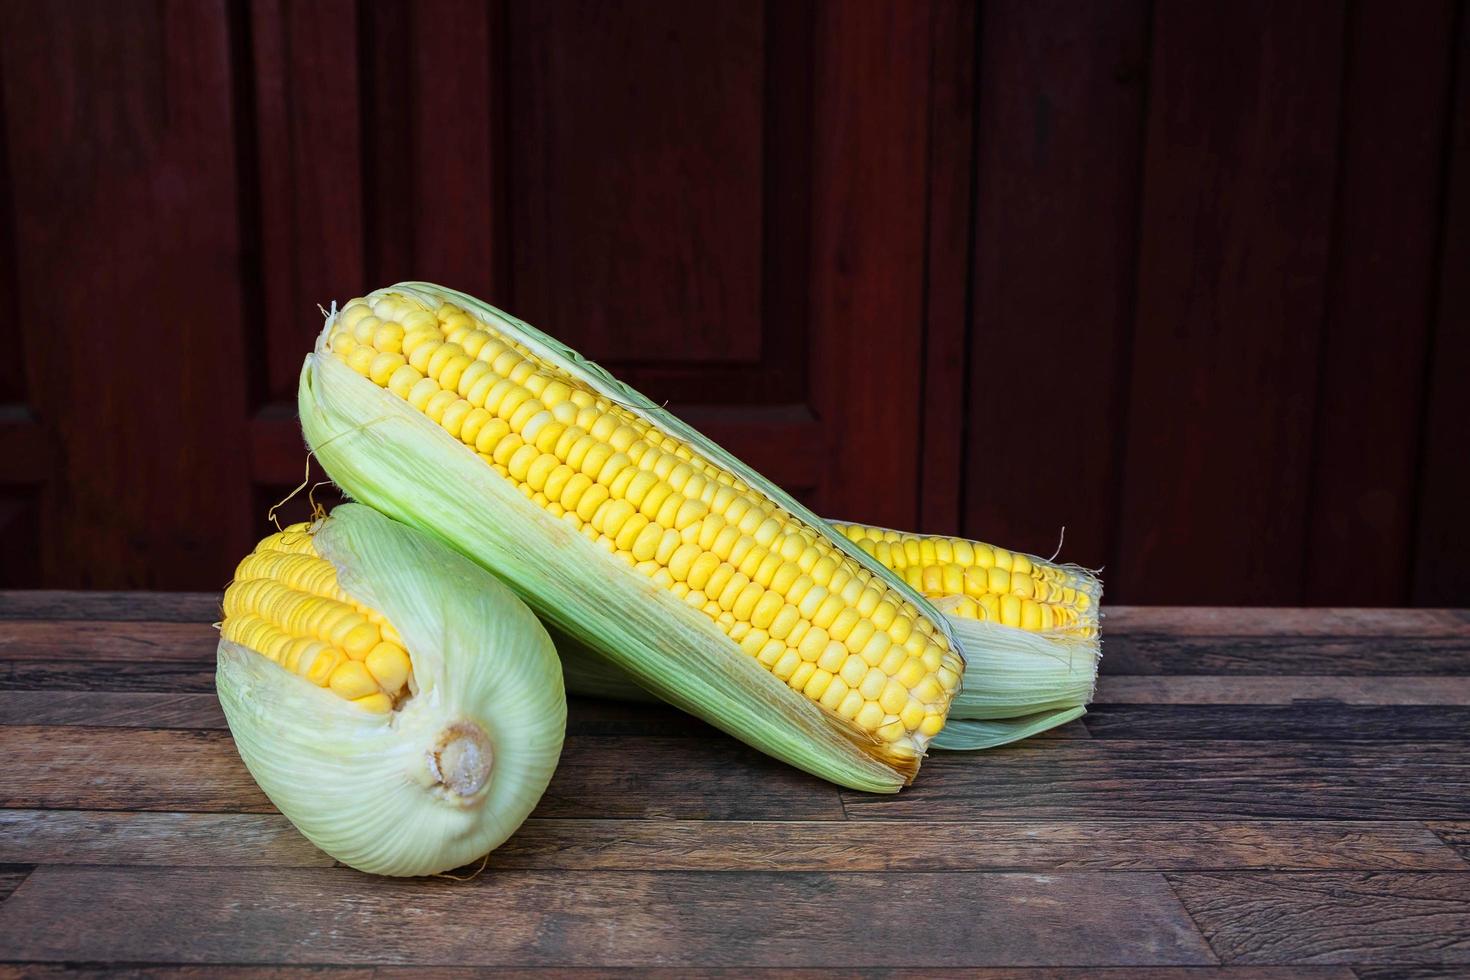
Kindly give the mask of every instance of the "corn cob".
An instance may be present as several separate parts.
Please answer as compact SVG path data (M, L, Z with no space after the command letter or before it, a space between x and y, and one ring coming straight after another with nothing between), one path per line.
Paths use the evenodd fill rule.
M240 563L223 599L222 638L256 651L290 671L372 712L388 712L407 693L412 671L411 661L400 636L381 614L357 602L339 587L335 567L317 553L310 524L300 523L267 537Z
M317 846L352 867L381 874L416 875L442 871L474 859L504 841L535 807L556 766L564 736L566 707L560 666L551 639L531 611L491 575L446 548L366 507L348 503L314 521L271 535L241 562L225 596L216 679L216 690L240 756L270 800Z
M303 430L330 475L355 497L438 536L500 575L547 620L629 671L641 685L780 758L846 785L890 792L914 777L929 740L943 728L965 665L945 619L903 578L677 419L532 328L465 295L424 284L405 284L352 301L331 317L303 370L300 401Z
M923 591L961 633L976 629L988 630L979 663L967 667L964 686L951 705L949 725L930 744L940 748L984 748L1017 740L1078 717L1091 697L1099 654L1097 638L1101 582L1088 570L966 539L914 534L856 524L833 523L834 527ZM556 637L569 693L624 700L651 700L647 692L603 658L563 636ZM1045 646L999 642L1026 632L1045 640ZM974 573L998 567L1010 573L1006 576ZM1047 611L1038 615L1027 608L1033 602Z
M864 525L833 522L832 526L885 566L904 577L909 584L951 615L1062 636L1096 637L1101 584L1094 575L1079 567L1060 565L1030 555L963 538L908 533Z

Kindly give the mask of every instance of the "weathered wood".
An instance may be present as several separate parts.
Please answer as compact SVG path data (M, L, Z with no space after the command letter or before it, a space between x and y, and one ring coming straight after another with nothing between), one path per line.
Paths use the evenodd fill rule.
M1449 846L1420 824L1346 821L1065 820L1001 820L973 816L965 821L945 823L916 819L899 826L889 821L803 822L567 820L531 819L491 857L492 868L589 870L824 871L832 872L1005 870L1072 871L1212 870L1222 868L1435 870L1470 870Z
M33 868L27 865L0 865L0 903L2 903L24 882ZM4 955L3 951L0 951L0 955Z
M1034 741L974 755L950 753L931 755L915 785L894 797L880 797L844 792L844 808L853 818L950 820L971 818L976 814L1062 820L1073 816L1202 819L1306 818L1311 819L1466 819L1470 814L1470 747L1463 743L1404 744L1222 741L1172 744L1143 741L1097 739L1089 741Z
M1463 874L1382 872L1311 872L1294 874L1233 873L1168 875L1169 881L1222 960L1228 963L1416 963L1433 965L1470 964L1470 878Z
M976 79L977 0L934 0L931 13L931 51L927 193L927 251L925 265L924 349L920 438L923 465L918 472L919 512L917 530L949 534L961 527L961 478L966 452L963 426L955 422L964 417L969 319L974 137L973 105Z
M1416 3L1371 2L1347 4L1338 169L1321 354L1311 459L1307 462L1311 482L1304 537L1298 547L1304 558L1302 602L1381 606L1410 602L1420 441L1425 412L1426 357L1433 315L1436 248L1442 208L1443 130L1453 66L1451 55L1456 0L1422 0ZM1358 554L1373 556L1367 561L1344 560L1343 546L1348 543ZM1392 343L1382 343L1386 323L1393 323Z
M1100 704L1287 704L1299 701L1331 701L1346 704L1444 705L1470 705L1470 677L1417 676L1401 677L1268 676L1112 676L1104 672L1097 685L1095 701Z
M1457 850L1466 861L1470 863L1470 821L1436 821L1429 824L1430 828L1442 839Z
M1090 3L1017 1L981 3L977 90L974 261L963 515L965 533L1031 552L1050 554L1066 524L1066 558L1094 566L1110 564L1119 507L1117 496L1138 274L1138 234L1147 94L1151 4L1143 0ZM1024 386L1002 366L1026 364L1066 399L1049 405L1028 401ZM1012 424L1023 413L1036 424ZM1037 439L1038 427L1053 434Z
M214 691L214 667L212 657L209 663L69 661L0 661L0 690L15 691L55 690L62 691L155 692L202 693Z
M1111 590L1130 601L1291 603L1299 597L1317 374L1302 367L1317 364L1324 307L1338 141L1345 13L1340 5L1240 2L1225 5L1155 3L1139 243L1137 312L1131 343L1127 420L1115 557L1109 562Z
M1418 705L1355 705L1303 701L1286 705L1123 705L1102 703L1091 705L1083 722L1093 738L1172 740L1239 740L1260 741L1331 740L1335 742L1372 741L1470 741L1470 706Z
M0 807L221 812L271 812L273 808L251 779L226 732L88 727L0 726ZM708 819L842 819L842 807L835 788L728 739L572 737L567 740L558 769L537 811L541 816L578 816Z
M1096 967L923 969L921 976L962 980L1358 980L1348 967L1200 967L1129 967ZM611 977L635 980L746 980L750 978L777 980L867 980L875 976L909 977L912 973L902 970L896 972L824 967L812 969L722 968L606 968L576 969L555 967L494 970L496 980L537 980L566 977ZM278 980L308 976L344 980L394 980L398 978L420 978L438 980L476 980L486 974L479 968L391 966L362 967L314 965L307 967L228 965L230 977L245 980ZM184 980L217 978L222 965L150 964L147 968L88 967L32 963L22 967L0 965L0 980L22 980L35 976L63 975L74 980L169 977ZM1421 980L1419 973L1384 974L1384 980ZM1463 980L1459 975L1423 973L1422 980Z
M219 618L221 593L122 591L0 590L0 620L71 620L150 621L188 623L213 622Z
M335 861L309 843L285 818L277 814L228 814L123 812L13 809L0 810L0 863L230 867L247 866L294 867L331 867Z
M502 871L466 882L370 878L345 869L235 869L228 877L205 869L117 869L42 867L0 913L0 949L21 960L452 964L498 966L813 966L836 962L852 968L991 965L1212 963L1212 955L1159 875L1067 873L1051 875L687 873ZM111 900L92 905L85 930L55 930L57 918L102 893ZM772 928L771 915L800 909L801 929ZM889 906L902 914L874 914Z
M1376 636L1380 637L1463 636L1470 632L1470 609L1358 609L1270 607L1150 606L1104 604L1104 633L1122 635L1140 632L1165 632L1180 636Z
M1465 970L1461 967L1446 966L1442 967L1408 966L1397 965L1381 966L1371 966L1355 965L1352 970L1356 980L1464 980Z
M67 691L22 691L0 691L0 725L86 725L103 727L219 729L225 727L225 721L216 696L212 693L180 694L157 692Z
M0 621L0 661L99 660L129 660L148 663L213 661L220 634L208 623L75 621Z
M1299 675L1332 674L1352 676L1441 674L1452 676L1470 676L1470 634L1439 637L1330 635L1181 636L1163 631L1109 634L1105 623L1106 650L1101 671L1113 674L1216 674Z

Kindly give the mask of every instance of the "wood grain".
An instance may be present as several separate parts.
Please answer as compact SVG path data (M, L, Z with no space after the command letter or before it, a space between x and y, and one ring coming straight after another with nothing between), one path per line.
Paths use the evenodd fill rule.
M1344 10L1328 1L1287 6L1259 0L1228 5L1158 4L1154 6L1149 114L1138 266L1138 307L1132 350L1121 506L1109 585L1111 593L1130 602L1291 604L1299 598L1318 359L1338 140ZM1189 572L1160 576L1164 566Z
M1462 677L1470 674L1470 634L1419 637L1415 636L1342 634L1230 636L1226 635L1182 636L1163 631L1127 633L1106 639L1101 671L1115 675L1230 674L1290 676L1332 674L1347 676L1413 676L1430 674Z
M310 844L284 817L276 814L241 814L161 813L9 809L0 811L0 863L227 867L248 866L285 867L331 867L336 862Z
M35 589L31 590L0 590L0 620L143 621L182 623L212 622L219 617L221 596L216 592L76 591Z
M1092 737L1180 741L1229 740L1272 741L1330 740L1337 743L1364 742L1470 742L1470 705L1344 705L1340 703L1302 701L1287 705L1120 705L1101 703L1090 706L1083 722Z
M1470 964L1470 878L1464 874L1375 872L1306 873L1296 874L1230 873L1169 875L1169 881L1224 963L1404 963L1442 966Z
M0 690L21 691L30 690L192 693L205 693L214 691L214 665L195 661L174 662L24 661L0 661Z
M990 819L979 816L947 823L915 818L899 827L888 821L802 822L575 820L532 819L492 856L491 867L581 870L712 870L865 872L939 870L1130 871L1238 868L1431 870L1470 871L1453 849L1424 826L1412 822L1308 821L1098 820L1079 813L1066 820ZM41 861L17 850L18 859Z
M843 792L844 809L852 818L953 820L979 813L1035 819L1064 819L1082 812L1094 817L1195 819L1465 819L1470 813L1470 747L1462 742L1410 744L1224 741L1187 743L1095 739L1090 741L1027 742L981 755L943 754L930 757L915 785L896 797L882 798Z
M467 882L375 880L347 870L235 869L228 878L204 869L123 869L42 867L0 911L0 946L20 960L434 964L501 966L811 966L839 961L850 968L1068 964L1084 959L1096 964L1212 963L1214 958L1161 878L1157 875L997 874L978 879L958 874L817 874L588 872L572 876L536 871L506 871ZM73 936L47 927L64 910L100 893L113 901L94 908L88 930ZM771 910L801 910L804 923L800 930L771 928ZM873 915L887 903L899 903L904 915ZM1081 913L1105 908L1127 913L1102 917Z
M981 4L973 312L970 343L963 532L1033 553L1052 554L1062 527L1067 527L1065 558L1094 567L1110 562L1130 339L1133 325L1150 6L1145 0L1094 3L1013 1ZM1064 397L1036 398L1032 385Z
M59 622L41 621L0 622L0 661L104 661L125 660L143 663L199 663L213 660L220 634L208 623Z
M0 865L0 903L2 903L24 882L33 868L25 865Z
M1456 849L1470 863L1470 821L1436 821L1429 824L1430 828L1442 839Z
M930 19L931 53L928 133L927 220L921 449L923 464L919 481L919 515L915 530L944 534L961 527L962 475L965 458L964 425L968 333L970 325L970 282L975 124L973 116L977 52L977 0L934 0Z
M239 171L228 8L223 1L123 6L95 0L56 6L0 3L0 90L10 166L7 196L13 209L15 276L11 312L23 332L29 407L46 422L53 465L40 506L40 583L50 586L176 588L222 582L249 542L249 477L243 452L246 395Z
M568 968L564 967L495 969L495 976L501 980L538 980L563 977L655 978L659 980L744 980L748 978L776 978L780 980L867 980L874 977L962 978L966 980L1359 980L1347 967L1199 967L1129 967L1040 968L1020 967L947 969L929 967L920 972L823 967L811 969L725 968ZM339 966L271 967L229 964L229 976L255 980L324 976L336 980L393 980L397 978L429 978L455 980L483 977L486 971L476 968L392 966L358 967ZM188 980L217 977L221 966L156 965L141 969L81 967L72 965L28 964L23 968L0 966L0 980L38 976L151 978L156 976ZM1383 980L1461 980L1445 972L1381 974Z
M244 769L226 732L89 727L0 726L0 807L221 812L270 812L273 808ZM732 740L637 737L572 737L567 740L557 772L537 811L542 816L619 817L699 819L842 819L843 811L835 788L766 757Z
M1351 4L1347 9L1341 131L1324 330L1322 340L1305 535L1302 602L1373 606L1401 604L1411 599L1415 496L1427 350L1434 300L1434 259L1438 236L1443 129L1452 63L1450 39L1455 19L1455 0L1437 0L1409 5L1381 2ZM1374 557L1372 561L1344 561L1339 549L1347 541ZM1386 323L1394 324L1391 341L1384 343Z
M1286 704L1302 701L1379 705L1470 705L1470 677L1418 676L1396 677L1343 677L1312 675L1267 677L1219 675L1189 676L1116 676L1103 672L1095 692L1096 704Z
M221 729L225 727L224 717L215 693L124 692L112 691L0 690L0 725L21 725L161 728Z
M1470 266L1470 20L1462 1L1453 37L1454 86L1446 119L1443 178L1439 204L1441 219L1433 330L1427 374L1428 396L1426 400L1419 469L1413 598L1416 605L1465 604L1470 593L1470 529L1457 517L1464 487L1470 480L1470 455L1464 451L1465 433L1461 420L1470 415L1470 390L1462 383L1470 364L1470 282L1463 271Z

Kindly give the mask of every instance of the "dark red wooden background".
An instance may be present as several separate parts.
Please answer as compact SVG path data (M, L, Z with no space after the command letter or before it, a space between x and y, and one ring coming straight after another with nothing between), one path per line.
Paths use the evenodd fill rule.
M1470 25L1464 0L1203 3L1139 0L511 3L482 0L0 1L0 416L0 585L216 589L266 525L264 508L300 480L304 454L291 412L295 375L326 302L405 277L439 280L493 299L608 363L831 515L969 534L1048 554L1065 524L1067 558L1105 567L1110 597L1131 602L1434 604L1470 601L1470 464Z

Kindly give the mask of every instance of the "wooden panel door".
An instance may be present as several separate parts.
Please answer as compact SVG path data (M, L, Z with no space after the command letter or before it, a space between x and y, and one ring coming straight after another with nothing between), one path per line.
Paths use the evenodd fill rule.
M926 126L929 24L926 5L747 3L687 4L661 0L632 7L599 3L516 4L510 8L508 106L513 309L663 402L782 484L826 511L909 526L916 518L923 264Z
M247 157L256 217L246 225L247 267L259 270L246 315L252 522L264 530L264 510L302 480L305 453L294 418L293 390L301 359L320 324L317 306L404 278L438 281L480 295L570 343L671 408L802 498L829 513L908 527L918 523L921 463L931 44L940 25L927 4L596 3L508 4L257 0L251 5L244 77L253 118ZM968 168L968 93L951 90L946 130L953 171ZM967 209L950 214L953 262L963 265ZM969 3L947 0L941 13L973 36ZM946 36L958 72L972 54L963 36ZM958 480L926 488L929 498L958 500ZM304 498L286 507L287 520L306 514ZM962 318L943 328L962 345Z

